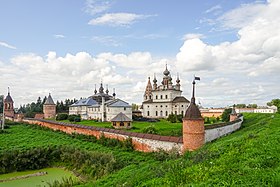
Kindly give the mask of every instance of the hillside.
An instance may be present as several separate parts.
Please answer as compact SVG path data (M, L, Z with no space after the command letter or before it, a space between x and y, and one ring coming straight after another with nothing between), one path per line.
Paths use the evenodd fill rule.
M160 163L154 162L147 162L140 165L131 165L109 176L94 183L97 186L188 186L264 186L280 186L280 114L273 115L269 114L244 114L245 120L242 129L228 136L207 144L201 149L191 153L187 153L181 158L175 160L171 160Z
M280 126L280 114L244 114L245 120L241 129L232 134L205 145L200 150L193 152L189 152L180 157L175 153L166 154L162 152L156 153L142 153L127 149L115 141L109 140L105 140L97 141L96 139L76 135L72 136L62 133L56 132L36 126L20 124L10 126L4 133L0 134L0 169L1 173L6 173L4 168L11 168L12 164L18 164L23 168L16 170L23 170L30 166L28 159L32 157L32 169L36 169L48 166L63 166L81 173L87 177L87 182L78 186L189 186L280 186ZM60 151L66 158L48 157L53 154L57 155ZM87 158L86 162L79 158ZM17 158L11 162L14 155ZM74 154L78 159L72 158ZM97 163L92 165L90 162ZM40 164L36 164L38 160ZM22 165L22 160L25 165Z

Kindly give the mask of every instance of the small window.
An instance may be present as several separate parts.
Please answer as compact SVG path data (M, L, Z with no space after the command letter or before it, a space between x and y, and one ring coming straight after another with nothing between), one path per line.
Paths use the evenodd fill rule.
M148 110L147 112L147 116L150 116L150 114Z
M158 116L158 112L156 111L155 115L156 113L156 116Z
M164 106L161 105L160 107L162 108Z
M157 107L157 106L156 105L156 107Z
M124 107L124 112L126 109L126 107Z
M151 99L151 96L149 96L149 99Z
M130 122L128 122L127 125L130 126Z
M156 94L156 99L158 99L158 96Z
M181 106L184 107L184 105Z
M147 107L149 108L149 104Z
M124 126L124 123L122 122L120 122L120 126Z
M174 106L177 107L177 105Z
M165 98L168 99L168 95L166 95Z
M162 94L160 98L163 99L163 98Z
M177 115L177 111L175 111L175 115Z
M184 111L181 111L182 117L184 115Z
M166 116L168 116L168 111L165 112Z
M166 104L166 109L168 107Z
M113 122L113 126L116 126L116 122Z

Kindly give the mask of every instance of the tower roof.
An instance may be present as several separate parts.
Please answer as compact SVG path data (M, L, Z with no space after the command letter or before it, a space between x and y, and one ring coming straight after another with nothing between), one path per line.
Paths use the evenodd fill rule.
M121 112L118 114L118 115L111 119L112 122L130 122L133 120L131 119Z
M185 117L183 118L188 119L203 119L201 115L201 113L198 107L196 106L195 101L195 80L199 80L195 78L192 84L193 84L193 91L190 105L189 106L187 109L186 114L185 112Z
M168 76L170 72L169 71L167 68L167 64L166 63L166 68L163 73L165 76Z
M55 105L55 104L52 98L50 92L49 95L47 99L44 104L45 105Z
M145 94L150 94L152 90L152 86L150 81L150 77L148 77L148 82L146 87Z
M8 94L5 99L4 102L9 103L13 103L12 97L10 96L10 92L8 92Z

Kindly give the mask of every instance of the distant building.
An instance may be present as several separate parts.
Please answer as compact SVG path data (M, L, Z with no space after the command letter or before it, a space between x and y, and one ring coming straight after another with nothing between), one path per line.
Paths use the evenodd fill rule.
M260 106L256 108L237 108L235 109L237 113L276 113L277 111L277 107L275 106Z
M143 117L154 118L167 118L169 114L173 113L174 114L178 115L180 114L184 115L184 114L188 107L190 102L183 96L182 97L182 92L180 89L180 80L178 75L177 78L176 83L174 86L172 83L172 78L170 73L166 65L166 68L163 73L163 79L161 83L161 85L157 85L157 80L155 76L154 77L153 82L153 86L152 87L149 76L148 81L144 95L142 106L142 113Z
M200 109L200 110L202 117L220 117L224 111L224 108L211 108L209 109Z
M101 121L109 121L116 116L121 112L127 116L131 119L132 119L132 106L130 105L126 102L120 99L115 98L116 94L109 95L109 92L108 87L104 93L104 90L102 82L99 89L98 93L95 87L94 93L95 94L85 99L82 99L73 104L69 107L69 115L74 114L81 115L82 120L83 119L93 119Z
M4 114L7 118L8 117L14 118L15 113L14 110L14 102L10 94L10 91L8 87L8 94L4 100Z
M52 98L50 92L49 95L47 99L43 105L43 109L44 117L45 119L50 118L55 118L56 114L56 106Z

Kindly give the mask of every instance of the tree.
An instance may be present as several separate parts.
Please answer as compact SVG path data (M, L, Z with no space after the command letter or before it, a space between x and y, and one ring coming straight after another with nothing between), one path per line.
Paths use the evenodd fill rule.
M132 111L135 111L139 109L137 104L133 103L132 104Z
M273 105L277 107L277 113L280 113L280 99L272 99L272 101L268 102L267 105L269 106L273 106Z
M246 108L257 108L257 104L250 104L246 106L248 107Z
M222 119L222 121L227 122L230 120L230 115L232 111L232 109L230 108L226 109L225 109L221 117Z
M236 104L236 108L246 108L246 104Z
M3 111L3 107L4 97L2 96L0 96L0 103L1 101L0 106L0 113L4 112Z

